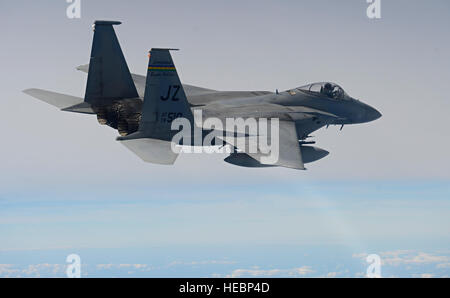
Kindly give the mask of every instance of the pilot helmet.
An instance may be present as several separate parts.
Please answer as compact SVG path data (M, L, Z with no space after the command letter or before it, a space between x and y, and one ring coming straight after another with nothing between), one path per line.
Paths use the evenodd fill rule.
M324 86L325 90L331 90L332 88L332 87L331 83L326 83Z

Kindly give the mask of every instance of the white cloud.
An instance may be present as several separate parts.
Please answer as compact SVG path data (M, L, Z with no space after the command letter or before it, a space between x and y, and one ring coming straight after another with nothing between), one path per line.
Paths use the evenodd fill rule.
M151 269L149 265L147 264L98 264L97 266L96 264L96 269L100 270L104 270L123 269L134 269L144 271L148 271Z
M268 270L261 269L238 269L234 270L231 274L226 276L227 277L237 278L240 277L249 276L256 277L267 276L271 277L276 276L295 277L304 276L310 273L315 272L308 266L304 266L296 268L288 269L266 269Z
M16 269L13 268L13 265L9 264L0 264L0 277L19 277L20 275L20 270Z
M433 278L434 276L434 274L426 273L420 274L420 277L423 278Z
M206 260L202 261L189 261L191 262L175 261L171 262L168 266L185 265L224 265L233 264L237 263L235 261L223 260Z
M352 254L352 257L355 258L361 259L365 259L368 255L367 253L356 253Z
M99 264L95 266L97 267L96 268L100 270L108 270L113 268L114 264Z
M149 266L146 264L133 264L133 267L136 269L145 269Z
M329 278L334 278L338 276L339 274L339 272L330 272L325 276Z
M45 263L41 264L32 264L25 267L20 267L10 264L0 264L0 277L49 277L47 276L56 277L60 276L65 278L66 265L58 264L52 264Z
M413 272L410 276L423 278L432 277L443 276L447 274L446 269L450 268L450 254L447 252L437 252L433 253L414 250L396 250L392 251L379 252L382 266L390 266L397 267L408 272ZM351 255L355 258L361 259L364 264L366 261L367 253L359 253ZM437 272L431 273L427 273L430 266L435 266ZM426 271L423 273L416 273L420 270Z
M424 263L435 263L446 262L450 261L450 257L448 256L440 256L428 254L429 253L420 252L419 254L410 259L405 260L405 262L410 263L417 263L415 264Z
M391 265L396 266L401 264L405 264L416 265L420 264L441 263L440 266L444 266L450 262L450 256L446 255L440 255L423 252L419 252L410 250L397 250L395 251L388 251L379 253L381 259L382 265ZM351 255L355 258L363 259L364 261L368 254L366 253L360 253Z
M391 265L396 266L402 264L409 264L416 265L420 264L441 263L446 263L450 261L450 257L445 255L437 255L424 252L400 251L395 251L391 252L386 252L381 254L382 264Z

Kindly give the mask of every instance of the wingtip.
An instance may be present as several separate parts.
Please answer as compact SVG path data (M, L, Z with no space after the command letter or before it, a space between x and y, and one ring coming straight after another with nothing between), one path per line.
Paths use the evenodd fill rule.
M22 91L22 92L29 95L31 93L37 89L33 88L28 88L23 90Z
M89 64L82 64L84 65L80 65L75 68L76 70L84 72L88 72L89 70Z

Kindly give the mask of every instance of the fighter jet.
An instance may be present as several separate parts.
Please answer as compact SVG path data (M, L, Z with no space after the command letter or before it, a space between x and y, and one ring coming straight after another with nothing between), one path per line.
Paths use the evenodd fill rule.
M181 83L171 55L173 49L159 48L152 48L149 54L149 62L146 76L130 73L113 26L122 24L117 21L95 21L90 63L76 68L88 74L85 96L81 98L39 89L28 89L23 92L58 108L63 111L96 115L99 123L116 129L120 135L116 139L146 162L169 165L173 164L180 153L173 150L173 138L178 132L172 128L173 121L184 119L196 129L201 131L200 143L196 138L182 138L176 145L191 146L203 146L202 139L212 131L211 127L205 128L193 116L201 110L202 117L225 120L230 118L251 119L276 119L278 124L276 133L278 137L279 153L275 161L268 162L264 158L267 153L262 151L250 152L247 146L240 146L233 139L250 139L250 132L226 132L226 137L222 138L216 137L211 144L218 146L227 145L233 149L224 162L245 167L273 167L277 166L305 170L305 164L319 160L328 155L326 150L311 145L316 142L308 141L312 132L330 125L346 125L370 122L380 118L381 114L374 108L348 95L339 85L329 82L314 83L284 91L219 91Z

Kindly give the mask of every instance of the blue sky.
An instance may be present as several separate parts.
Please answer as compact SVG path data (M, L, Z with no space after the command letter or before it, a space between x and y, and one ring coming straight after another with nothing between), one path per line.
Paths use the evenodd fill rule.
M364 256L369 253L385 254L387 263L383 268L384 276L410 276L424 274L447 277L450 263L449 240L449 184L444 182L426 183L359 182L307 182L272 185L231 183L228 187L212 185L201 188L181 184L174 189L181 189L186 193L174 196L168 185L153 185L137 188L120 187L106 194L102 186L88 194L79 190L68 193L66 189L43 191L37 197L26 193L2 194L1 206L0 263L13 266L4 268L3 275L17 273L23 276L35 276L36 272L30 270L29 265L37 266L41 276L64 276L65 255L79 253L85 266L83 270L87 276L254 276L362 276L367 266Z
M1 53L3 94L0 104L0 125L4 128L0 150L0 276L65 276L66 256L72 253L80 254L84 276L363 276L367 267L364 256L375 252L382 257L382 276L449 276L450 266L450 161L447 117L450 110L447 87L450 76L449 1L382 1L382 20L368 20L365 14L366 1L246 1L133 1L133 5L119 1L82 1L82 19L69 21L65 16L66 1L3 1L0 5L0 24L3 29ZM383 113L383 118L373 123L318 131L315 135L319 146L331 152L328 157L307 167L305 172L286 169L244 169L223 163L224 155L182 155L173 167L144 164L115 140L116 132L98 125L93 117L62 112L22 94L21 90L32 86L83 97L86 77L74 68L88 62L92 33L90 26L95 19L117 19L123 22L116 30L131 71L144 74L147 63L147 51L152 47L180 47L174 58L183 82L221 90L282 90L316 81L336 81L351 95L372 105ZM172 12L170 20L162 12Z

